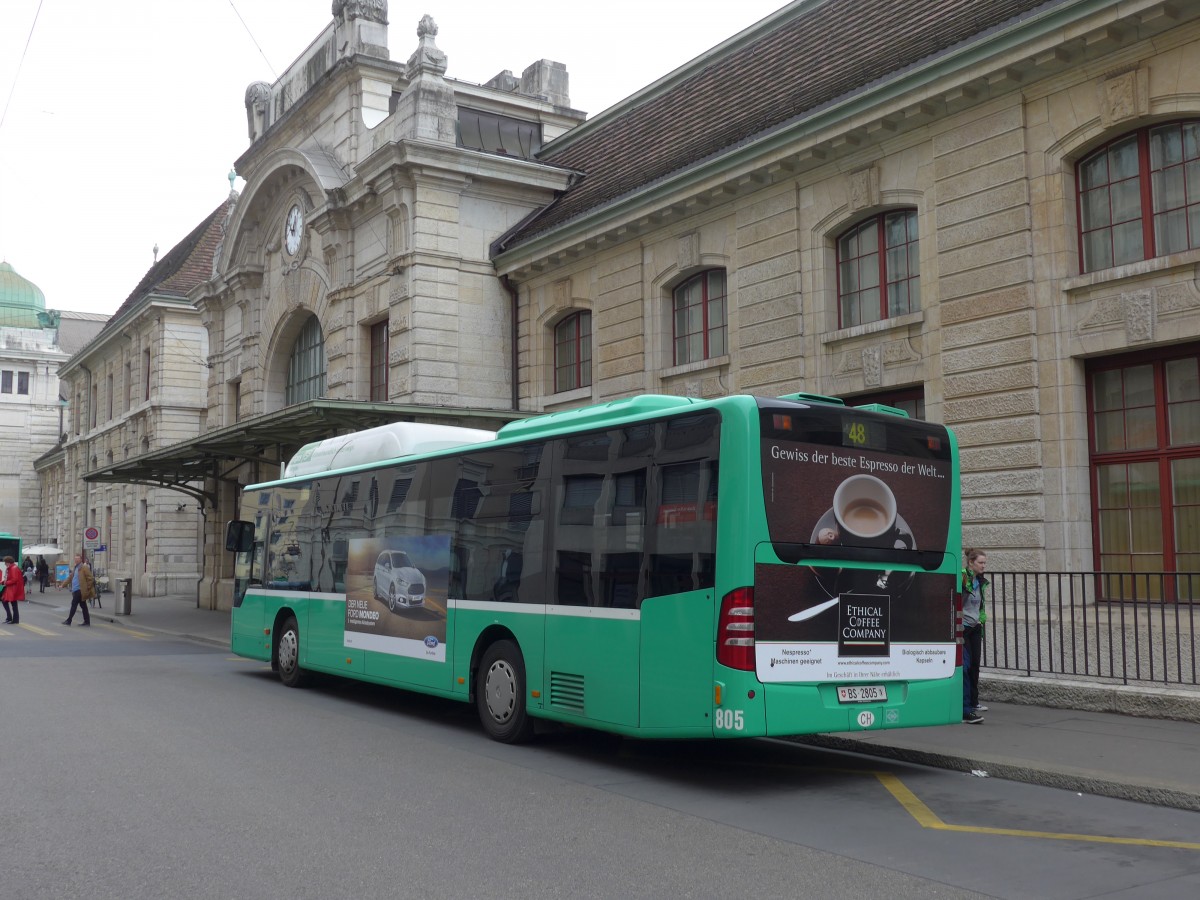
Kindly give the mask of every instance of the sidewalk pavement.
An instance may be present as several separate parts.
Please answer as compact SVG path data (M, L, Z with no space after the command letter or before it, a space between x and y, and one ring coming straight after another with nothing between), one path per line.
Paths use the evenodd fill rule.
M988 707L982 724L806 736L794 740L810 745L999 778L1184 809L1200 811L1200 690L1103 688L1070 682L1000 675L983 670L981 697ZM195 596L132 597L129 615L114 615L115 595L102 596L103 607L90 609L92 616L122 627L160 633L229 648L230 613L197 608ZM35 592L28 599L53 606L63 605L63 594L56 592L53 599Z

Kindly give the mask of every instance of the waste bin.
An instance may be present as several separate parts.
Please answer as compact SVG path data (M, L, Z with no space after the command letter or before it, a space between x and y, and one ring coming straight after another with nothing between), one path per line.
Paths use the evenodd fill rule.
M132 584L131 579L116 579L115 615L131 615L131 602Z

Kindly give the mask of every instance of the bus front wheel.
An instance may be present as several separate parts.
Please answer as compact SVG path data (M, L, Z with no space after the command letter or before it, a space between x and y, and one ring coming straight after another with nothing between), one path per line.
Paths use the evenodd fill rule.
M282 683L289 687L297 688L305 686L308 681L308 673L299 665L299 634L297 622L294 616L290 616L281 624L275 643L275 667Z
M491 645L484 655L477 673L476 694L477 710L485 732L494 740L507 743L518 743L529 739L533 735L534 723L527 713L525 671L522 654L514 641L502 640Z

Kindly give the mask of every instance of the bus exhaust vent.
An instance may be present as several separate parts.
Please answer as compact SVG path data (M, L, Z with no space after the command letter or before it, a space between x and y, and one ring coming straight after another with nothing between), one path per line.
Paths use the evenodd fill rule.
M584 677L581 675L557 672L550 672L550 707L576 713L580 715L584 715Z

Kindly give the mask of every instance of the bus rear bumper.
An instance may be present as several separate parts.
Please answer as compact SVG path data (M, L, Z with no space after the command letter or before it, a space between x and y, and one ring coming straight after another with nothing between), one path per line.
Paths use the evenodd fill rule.
M767 734L778 736L801 734L874 730L941 725L960 722L962 715L961 676L956 674L953 678L912 682L884 682L888 698L886 702L848 703L839 701L836 684L798 685L763 685Z

